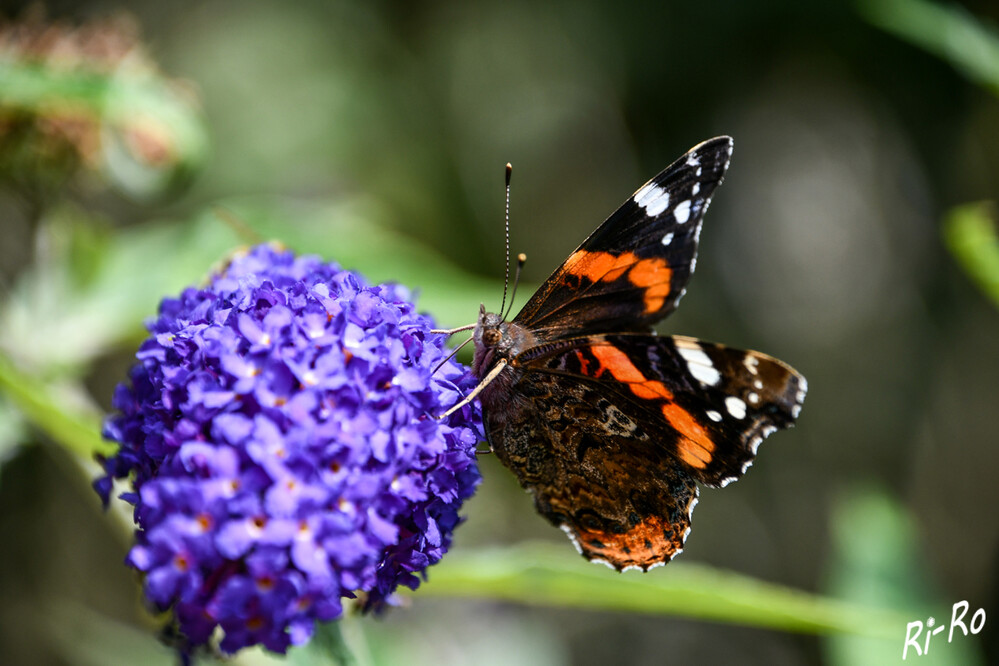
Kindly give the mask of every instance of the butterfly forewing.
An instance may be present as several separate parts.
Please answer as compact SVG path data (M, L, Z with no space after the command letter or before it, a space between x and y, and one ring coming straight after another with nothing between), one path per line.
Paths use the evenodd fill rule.
M558 330L561 335L598 332L647 330L649 326L672 312L683 293L693 270L702 220L715 190L722 180L732 152L732 140L728 137L719 137L699 144L643 186L611 215L548 279L514 320L535 331Z

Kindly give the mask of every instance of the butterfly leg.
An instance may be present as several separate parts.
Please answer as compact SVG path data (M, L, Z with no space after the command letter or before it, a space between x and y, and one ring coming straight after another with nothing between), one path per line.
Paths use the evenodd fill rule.
M468 404L477 397L480 392L494 380L507 365L507 359L501 359L492 369L467 396L442 414L436 417L440 421Z

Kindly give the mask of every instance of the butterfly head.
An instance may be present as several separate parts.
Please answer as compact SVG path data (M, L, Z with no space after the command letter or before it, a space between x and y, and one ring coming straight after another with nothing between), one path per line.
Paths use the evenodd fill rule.
M484 377L497 362L504 361L516 365L516 357L520 352L537 344L535 336L526 328L514 322L506 322L500 314L487 312L482 304L473 336L475 351L473 363L473 372L480 378Z
M500 314L487 312L484 305L480 305L480 312L473 336L475 347L475 353L473 363L473 371L480 379L496 359L506 357L509 349L509 338L503 334L507 325Z

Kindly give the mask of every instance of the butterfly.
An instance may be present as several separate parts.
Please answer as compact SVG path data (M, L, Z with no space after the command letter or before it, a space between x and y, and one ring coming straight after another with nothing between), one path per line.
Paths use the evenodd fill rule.
M806 379L787 364L764 354L708 343L687 336L657 336L650 327L676 309L694 269L702 219L729 165L734 141L726 136L701 142L634 193L554 271L511 322L481 306L473 337L475 348L473 371L481 381L463 402L480 397L487 439L492 450L532 495L539 514L565 531L584 557L620 570L650 568L664 564L683 550L700 484L720 488L741 477L754 461L760 441L777 429L790 427L798 416L807 390Z

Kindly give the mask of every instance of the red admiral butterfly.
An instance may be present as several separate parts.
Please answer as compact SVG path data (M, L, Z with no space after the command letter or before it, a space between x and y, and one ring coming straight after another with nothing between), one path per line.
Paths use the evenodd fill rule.
M754 460L760 441L776 430L794 425L807 389L806 379L783 362L755 351L743 351L680 336L655 336L650 326L674 311L693 272L702 219L729 163L733 145L730 137L718 137L697 145L637 191L569 256L510 323L482 307L474 333L475 351L473 370L482 381L460 405L480 395L490 447L534 497L538 512L567 533L585 558L619 569L649 569L669 561L682 550L698 495L696 482L719 488L741 477Z

